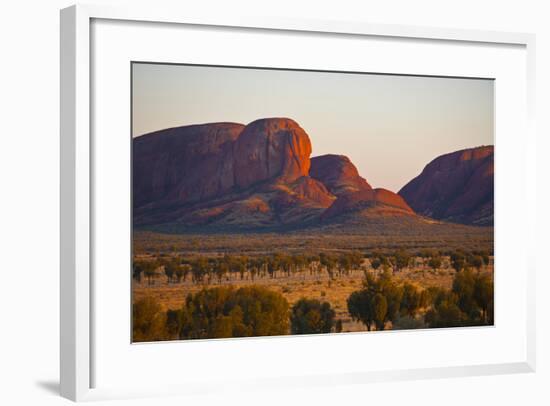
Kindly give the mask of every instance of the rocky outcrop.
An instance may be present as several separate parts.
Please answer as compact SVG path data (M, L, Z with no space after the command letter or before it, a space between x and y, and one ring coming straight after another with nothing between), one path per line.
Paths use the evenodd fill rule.
M323 183L310 177L305 176L298 179L292 186L292 191L297 200L310 200L312 203L325 208L329 207L335 200L335 196L331 194Z
M420 174L401 189L399 193L405 200L417 213L440 220L477 225L493 225L494 187L494 146L483 146L475 148L467 149L440 156L428 164Z
M234 149L235 183L239 188L246 188L263 181L277 178L281 181L291 182L303 176L308 176L310 165L311 144L308 136L305 132L297 123L290 119L270 118L255 121L246 126L236 141Z
M246 126L232 123L218 123L169 129L138 137L134 141L133 177L134 193L134 221L135 225L177 222L194 226L209 225L269 226L310 221L331 205L336 197L329 192L323 183L308 176L310 165L311 143L305 131L294 120L282 118L271 118L254 121Z
M196 125L167 129L138 137L133 140L133 207L138 208L147 204L160 205L168 202L179 203L191 203L218 196L231 190L234 185L234 167L233 144L244 128L243 124L227 123L213 123L215 124Z
M330 154L312 158L311 163L310 176L324 184L337 198L334 202L321 216L321 220L330 220L343 216L347 217L354 216L369 216L375 213L379 216L414 216L414 212L399 195L385 189L373 189L367 181L359 175L358 170L348 157L341 155L334 155Z
M315 179L321 182L329 189L331 193L337 196L349 193L372 189L366 180L360 176L357 169L353 164L348 157L341 155L335 155L329 154L312 158L311 161L310 176Z
M133 152L133 171L134 207L140 207L148 203L168 205L187 204L201 201L238 190L243 190L266 180L276 180L290 182L309 174L311 145L308 135L293 120L287 119L275 118L258 120L245 127L241 124L229 123L218 123L188 126L164 130L142 136L134 139Z
M379 215L404 216L415 216L414 212L400 196L388 190L379 188L379 189L362 190L341 195L332 205L332 206L323 213L322 219L327 220L340 216L345 216L370 215L374 214Z

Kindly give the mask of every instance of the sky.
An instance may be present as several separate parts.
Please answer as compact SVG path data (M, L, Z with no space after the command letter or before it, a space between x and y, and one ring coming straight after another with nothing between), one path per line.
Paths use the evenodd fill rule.
M286 117L294 119L309 135L312 145L312 157L330 153L349 156L359 172L373 187L382 187L395 192L420 173L427 164L439 155L466 148L494 144L494 81L485 79L446 78L353 73L315 72L156 64L133 63L132 91L132 132L134 137L166 128L186 125L216 122L233 122L247 124L259 118Z

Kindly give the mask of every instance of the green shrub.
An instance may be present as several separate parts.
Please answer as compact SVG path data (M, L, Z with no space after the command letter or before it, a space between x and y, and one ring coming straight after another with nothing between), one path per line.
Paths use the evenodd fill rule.
M204 289L196 293L188 295L184 305L181 310L180 329L179 338L216 338L277 335L287 334L289 326L288 313L289 306L285 298L280 294L258 286L236 288L224 287Z
M352 318L362 322L366 326L369 331L374 327L380 330L385 328L386 322L394 320L401 308L403 296L403 288L395 283L389 271L385 271L382 275L375 277L370 273L366 275L362 289L354 292L349 296L347 302L348 310Z
M327 333L331 332L334 325L335 312L327 302L322 303L315 299L308 299L302 298L292 307L291 318L291 330L292 334L306 334Z
M150 297L146 297L133 304L132 309L132 336L134 342L154 341L158 341L167 339L166 328L166 313L162 311L161 305L152 298Z

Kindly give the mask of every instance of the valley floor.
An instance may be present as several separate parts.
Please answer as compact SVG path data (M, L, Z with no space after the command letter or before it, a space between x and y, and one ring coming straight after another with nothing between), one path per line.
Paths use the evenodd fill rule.
M351 225L348 229L340 227L332 227L278 233L272 232L226 233L222 232L200 233L175 233L133 230L133 242L134 256L149 254L155 255L159 253L178 253L182 255L228 254L249 255L262 255L277 252L313 252L318 253L324 251L393 251L403 249L413 252L425 249L434 249L444 253L459 249L465 251L486 250L493 251L494 235L493 227L477 227L446 223L422 224L414 223L409 225L403 218L390 224L369 224L369 227L360 227L361 231L355 231Z

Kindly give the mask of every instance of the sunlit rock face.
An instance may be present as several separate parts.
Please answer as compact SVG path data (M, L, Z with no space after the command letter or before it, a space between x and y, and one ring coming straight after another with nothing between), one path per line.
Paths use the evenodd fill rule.
M262 181L278 178L282 181L291 182L303 176L308 176L310 166L311 142L305 131L293 120L284 118L270 118L255 121L246 126L236 141L234 150L235 170L235 182L238 187L245 188Z

